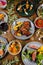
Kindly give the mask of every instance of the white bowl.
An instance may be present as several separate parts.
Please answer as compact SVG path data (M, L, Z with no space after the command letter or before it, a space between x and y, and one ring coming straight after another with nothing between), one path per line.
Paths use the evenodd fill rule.
M6 4L4 6L0 6L0 8L4 9L7 5L7 2L6 0L0 0L6 2Z
M9 53L9 54L14 55L16 55L20 53L22 48L21 44L20 43L18 40L13 40L13 41L12 41L10 42L7 48L7 49ZM17 44L20 44L20 49L18 53L14 54L13 53L8 50L10 49L8 49L12 42L14 41L15 43L15 41L19 43Z

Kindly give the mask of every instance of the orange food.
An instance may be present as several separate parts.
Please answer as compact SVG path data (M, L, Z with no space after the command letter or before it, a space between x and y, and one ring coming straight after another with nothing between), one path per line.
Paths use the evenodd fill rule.
M11 45L11 48L14 48L14 45Z
M1 57L4 53L2 49L0 49L0 55Z
M43 27L43 20L42 19L38 19L36 22L36 25L39 27Z
M17 54L15 53L17 53L17 49L15 47L13 50L13 53Z
M13 48L9 47L8 50L12 52Z
M19 52L20 48L20 44L19 44L15 42L13 42L8 49L11 53L15 54Z

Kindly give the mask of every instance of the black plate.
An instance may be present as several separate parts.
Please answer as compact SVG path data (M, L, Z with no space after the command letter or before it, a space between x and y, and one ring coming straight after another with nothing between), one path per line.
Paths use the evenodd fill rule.
M32 14L36 11L34 11L34 7L33 2L32 2L29 0L28 0L29 4L29 5L33 5L33 6L32 10L28 9L27 11L28 15L25 14L24 10L26 3L26 1L23 1L17 4L16 9L17 12L22 16L29 16L34 15ZM21 5L24 5L22 7L22 11L18 11L17 9L19 8L17 7Z

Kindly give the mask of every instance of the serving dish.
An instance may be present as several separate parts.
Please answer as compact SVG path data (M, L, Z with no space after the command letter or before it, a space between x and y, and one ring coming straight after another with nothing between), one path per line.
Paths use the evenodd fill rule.
M29 1L31 0L25 0L27 1L23 1L17 4L16 9L17 12L22 16L31 16L34 12L34 7L33 2Z
M0 0L0 8L4 9L7 5L7 1L5 0Z
M43 58L43 56L42 57L39 57L39 56L42 56L40 55L40 51L42 51L43 49L42 48L43 48L43 44L40 43L40 42L35 42L35 41L34 42L30 42L24 46L23 50L22 50L22 56L21 57L22 57L22 60L25 65L37 65L37 64L40 64L40 63L43 64L41 61L43 60L42 58ZM42 59L40 60L40 58ZM41 52L42 53L42 52ZM39 61L40 61L40 62Z
M7 51L7 47L8 43L6 39L4 37L0 36L0 59L4 57L6 55Z
M21 52L22 47L19 41L18 40L14 40L10 42L7 48L7 49L9 53L9 54L13 55L17 55L18 54Z
M43 4L42 4L38 7L37 11L37 15L40 17L40 15L43 19Z
M8 17L6 13L2 11L0 11L0 22L8 22Z
M33 22L26 18L21 18L13 22L11 29L11 32L15 38L23 40L25 40L29 38L34 34L35 28L33 23L31 23ZM24 27L23 28L22 31L23 29L22 34L23 35L18 36L20 35L15 35L16 32L14 27L16 26L17 28L16 24L20 22L20 23L19 27L20 25L21 27L21 23L25 23L26 21L30 23L31 26L28 30L28 32L32 33L28 35L27 34L27 29L26 28L27 28L29 27L26 27L27 23L25 24L25 28ZM25 30L26 29L26 32L25 34ZM22 27L23 26L24 26L23 24ZM21 29L21 28L20 27L20 29ZM20 32L21 32L21 31L20 30ZM23 32L24 32L24 33L23 34ZM26 37L26 35L27 35L27 36Z
M43 28L43 18L41 17L36 17L35 21L34 22L35 26L38 28Z

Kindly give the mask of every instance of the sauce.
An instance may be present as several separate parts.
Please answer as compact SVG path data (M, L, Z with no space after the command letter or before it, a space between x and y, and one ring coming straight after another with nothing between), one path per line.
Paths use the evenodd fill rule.
M43 20L42 19L38 19L36 22L36 26L41 27L39 28L43 28Z

